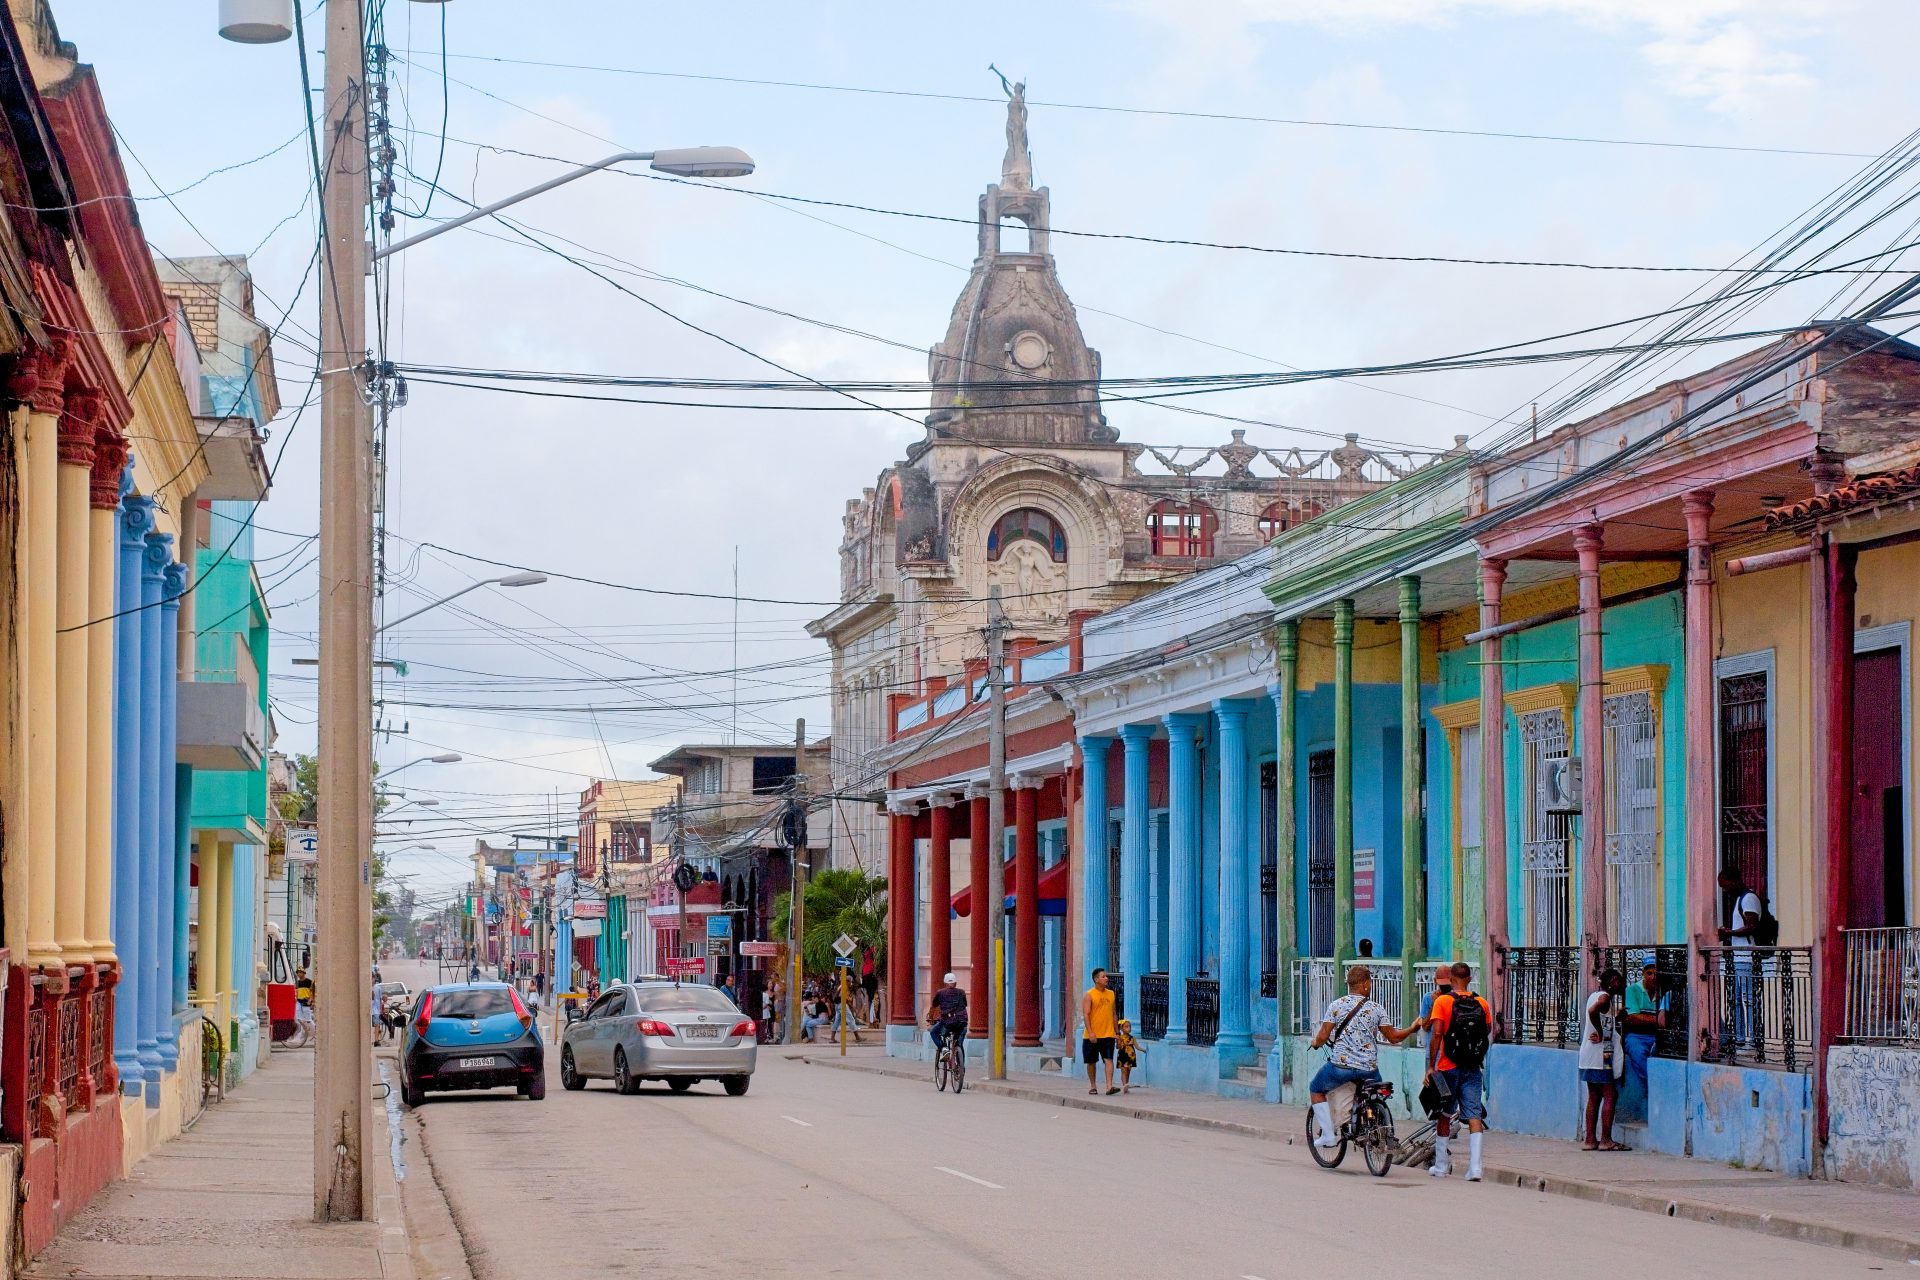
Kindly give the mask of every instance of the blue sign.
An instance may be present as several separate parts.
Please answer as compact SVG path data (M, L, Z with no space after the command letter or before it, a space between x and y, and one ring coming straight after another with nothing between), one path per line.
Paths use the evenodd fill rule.
M726 939L731 937L731 916L723 912L715 912L707 916L706 935L709 939Z
M834 967L844 969L849 969L853 967L854 962L852 957L848 956L846 957L836 957L834 961Z

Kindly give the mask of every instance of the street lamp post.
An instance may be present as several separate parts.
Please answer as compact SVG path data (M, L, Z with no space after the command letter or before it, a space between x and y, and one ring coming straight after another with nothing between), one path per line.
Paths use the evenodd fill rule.
M416 609L375 629L377 635L413 618L446 604L471 592L486 586L521 587L541 584L548 580L546 573L525 572L479 581Z

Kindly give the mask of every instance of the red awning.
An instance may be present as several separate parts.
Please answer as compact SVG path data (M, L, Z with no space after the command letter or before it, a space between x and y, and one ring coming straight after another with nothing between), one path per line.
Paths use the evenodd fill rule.
M1038 884L1042 915L1063 915L1068 885L1069 859L1063 858L1052 867L1042 871ZM952 895L950 907L953 916L970 916L972 904L972 885ZM1010 859L1004 863L1003 872L1007 908L1011 909L1016 902L1014 861Z

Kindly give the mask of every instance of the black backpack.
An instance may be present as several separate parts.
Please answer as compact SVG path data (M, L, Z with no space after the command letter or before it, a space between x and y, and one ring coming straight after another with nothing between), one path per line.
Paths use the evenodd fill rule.
M1759 917L1751 933L1751 939L1754 945L1762 947L1773 947L1778 945L1781 924L1771 910L1768 897L1754 893L1760 905Z
M1454 995L1443 1042L1446 1055L1456 1066L1467 1069L1479 1069L1484 1063L1490 1042L1490 1026L1485 1007L1477 997L1469 993Z

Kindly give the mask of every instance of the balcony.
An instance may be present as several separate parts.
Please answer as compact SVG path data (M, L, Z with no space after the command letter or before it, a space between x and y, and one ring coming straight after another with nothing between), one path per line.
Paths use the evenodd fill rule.
M1920 1049L1920 928L1845 929L1845 1006L1841 1037L1852 1042Z
M1576 947L1511 947L1504 955L1505 1025L1497 1037L1515 1043L1577 1049L1581 1039L1580 1016L1580 954Z
M197 638L195 679L178 682L176 760L200 770L249 772L260 769L264 762L268 737L265 713L260 706L257 669L245 636L237 632L210 632Z
M1701 975L1708 988L1705 1008L1701 1009L1702 1060L1740 1066L1809 1071L1813 1063L1813 967L1811 947L1754 947L1700 948Z

